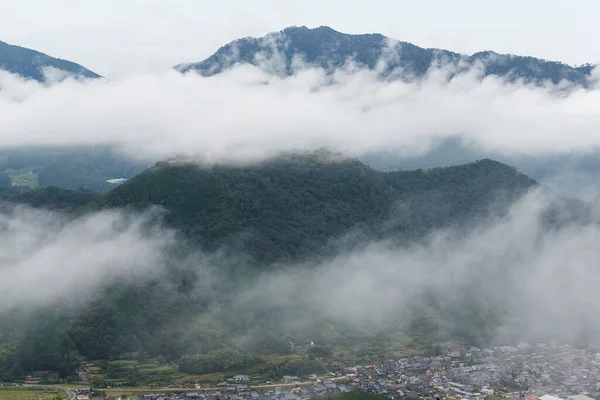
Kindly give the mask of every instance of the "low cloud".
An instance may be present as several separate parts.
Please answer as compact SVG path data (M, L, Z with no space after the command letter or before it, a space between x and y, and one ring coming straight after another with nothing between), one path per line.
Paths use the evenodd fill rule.
M217 76L202 77L194 73L183 74L173 71L160 75L141 75L126 79L85 81L61 78L50 84L40 84L0 71L0 146L113 144L133 157L155 160L183 153L209 161L250 161L264 158L280 151L329 147L352 156L384 150L411 156L425 152L440 139L457 136L469 147L506 154L527 154L546 155L572 151L585 152L600 145L598 130L600 122L597 106L600 102L600 90L550 85L540 87L519 82L510 83L493 76L482 79L477 67L446 81L455 68L443 64L431 70L427 77L412 83L381 80L377 72L358 68L350 63L331 77L322 70L305 66L289 77L276 77L250 65L239 65Z
M450 230L433 232L424 243L399 247L388 243L374 243L321 264L265 274L252 288L240 294L234 302L241 315L270 312L281 314L278 325L287 324L288 332L312 325L322 319L338 322L355 329L383 330L396 327L397 316L408 310L433 311L442 336L448 337L466 327L475 336L482 333L480 315L464 317L474 310L483 313L490 309L500 317L497 322L485 321L491 331L486 340L498 343L515 343L521 340L557 339L575 341L586 329L600 331L600 298L596 289L600 283L600 271L598 267L600 231L596 209L588 221L548 224L549 212L566 212L548 192L534 191L513 205L507 216L479 225L464 235Z
M153 280L152 292L162 296L160 301L178 303L180 294L172 288L168 272L189 273L194 282L185 296L187 304L203 305L189 308L186 318L191 323L226 329L233 338L254 341L271 331L297 334L296 338L322 343L328 339L317 327L324 321L346 329L345 333L397 329L406 334L406 311L433 315L442 336L450 337L466 325L474 335L480 334L482 317L469 315L474 310L492 310L498 321L486 320L483 330L490 328L483 339L498 343L544 339L576 340L585 329L600 333L600 298L596 289L600 283L600 273L598 269L600 230L598 210L593 210L583 218L555 223L548 216L571 212L546 191L535 190L514 204L507 215L478 225L465 232L442 230L434 231L423 242L398 244L389 242L364 243L331 259L277 267L257 276L249 276L241 286L229 288L227 266L236 265L248 269L243 254L219 253L208 255L194 251L183 255L173 251L178 245L174 232L155 223L155 212L134 216L118 212L98 212L71 221L58 214L17 207L0 216L0 238L4 249L0 258L0 314L12 310L33 310L52 305L85 305L107 285L115 282L143 285ZM194 345L201 347L206 344L200 341Z
M151 213L138 217L132 217L120 212L101 212L70 221L60 214L21 207L16 207L5 213L0 214L0 240L4 246L0 258L0 313L20 307L34 308L55 304L84 305L102 286L116 281L125 282L142 282L159 277L164 270L167 250L176 242L172 231L157 228L152 221L155 215Z

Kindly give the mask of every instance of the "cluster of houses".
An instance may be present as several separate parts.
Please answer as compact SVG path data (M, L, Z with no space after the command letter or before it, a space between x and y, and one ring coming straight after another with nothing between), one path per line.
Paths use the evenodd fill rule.
M80 387L76 389L75 390L75 396L76 400L89 400L92 392L90 388L84 387Z
M294 388L285 390L276 387L272 389L264 390L255 390L246 385L227 386L216 390L207 390L202 393L192 392L172 396L168 396L163 394L144 394L138 400L306 400L322 396L330 391L345 392L352 390L352 388L344 384L337 384L332 381L325 381L323 382L316 382L312 385Z
M534 346L522 343L515 347L506 346L489 349L470 348L466 350L457 343L449 342L444 344L445 349L440 356L406 358L370 365L343 368L341 372L356 389L387 395L394 398L421 398L488 399L495 395L518 398L540 398L545 395L554 397L543 400L567 399L574 400L587 400L583 398L571 398L575 396L587 396L593 399L600 399L600 347L587 352L555 343L547 344L541 343Z
M248 385L249 377L241 375L228 379L228 382L220 383L218 388L202 390L202 393L196 392L191 392L168 396L164 394L143 394L138 400L307 400L322 396L328 393L342 393L349 392L355 389L353 385L347 383L347 378L340 381L329 379L318 380L316 375L311 375L307 378L313 381L301 381L299 377L293 376L283 376L281 383L281 387L270 385L268 389L259 390ZM294 387L285 387L285 385L291 385Z
M143 395L141 400L305 400L323 396L328 393L341 393L357 390L381 394L396 399L473 399L490 400L495 396L518 400L600 400L600 347L584 351L556 343L531 345L522 343L514 347L507 346L484 349L473 347L466 349L456 342L447 342L440 346L440 355L429 357L422 356L381 362L370 365L359 365L341 368L336 377L319 380L315 374L302 379L296 376L284 376L279 387L272 386L259 390L250 386L250 377L246 375L237 375L220 384L218 389L207 390L201 393L193 392L169 397L164 395Z

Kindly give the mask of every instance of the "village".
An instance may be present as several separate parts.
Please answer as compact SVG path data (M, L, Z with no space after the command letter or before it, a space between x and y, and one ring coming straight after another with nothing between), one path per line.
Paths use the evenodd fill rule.
M197 390L179 394L143 394L138 400L305 400L323 396L330 393L342 393L357 390L380 394L395 399L466 399L569 400L600 400L600 346L582 350L554 342L531 345L522 342L515 347L506 346L480 349L475 347L466 349L456 341L439 344L440 355L428 357L422 356L387 361L369 365L359 365L343 367L329 377L322 378L312 375L306 377L284 376L279 384L264 386L252 386L252 377L245 375L237 375L219 384L217 388L203 389L197 385ZM85 393L78 393L78 400L86 400Z

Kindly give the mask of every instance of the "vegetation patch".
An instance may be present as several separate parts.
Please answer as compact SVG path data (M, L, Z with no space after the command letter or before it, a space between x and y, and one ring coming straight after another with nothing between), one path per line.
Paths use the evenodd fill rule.
M42 399L53 399L57 397L61 392L53 390L45 390L37 389L39 390L24 388L10 388L0 387L0 400L19 400Z
M9 169L5 171L10 176L12 186L23 186L33 188L39 187L38 177L39 173L39 167L35 166L29 166L18 169Z

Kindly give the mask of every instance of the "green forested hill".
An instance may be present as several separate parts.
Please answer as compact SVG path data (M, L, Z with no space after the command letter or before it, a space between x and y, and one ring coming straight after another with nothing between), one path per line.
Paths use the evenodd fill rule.
M168 210L167 220L186 234L202 243L206 249L213 250L226 243L243 242L245 249L262 261L273 261L299 257L318 251L325 242L359 224L373 225L385 219L396 194L382 175L355 161L347 161L340 163L325 163L303 160L278 160L255 166L242 168L221 166L208 168L191 165L172 166L160 165L134 178L131 182L116 189L97 201L97 207L145 206L151 204L161 205Z
M452 167L434 168L429 170L399 171L383 173L388 184L396 190L400 203L404 205L404 217L408 219L401 227L410 233L418 230L423 233L438 227L474 222L481 218L504 213L509 205L528 190L537 185L536 181L519 172L514 168L492 160L486 159L476 162Z
M97 200L91 208L131 207L136 209L158 204L167 210L167 221L209 250L234 243L240 245L260 262L295 260L317 253L353 230L373 239L398 236L407 239L414 239L434 228L463 224L491 212L503 212L512 201L537 183L507 165L488 160L460 166L421 171L378 172L355 160L347 159L334 162L324 162L315 157L296 156L273 160L259 165L244 167L217 166L205 167L190 164L176 165L160 163Z

